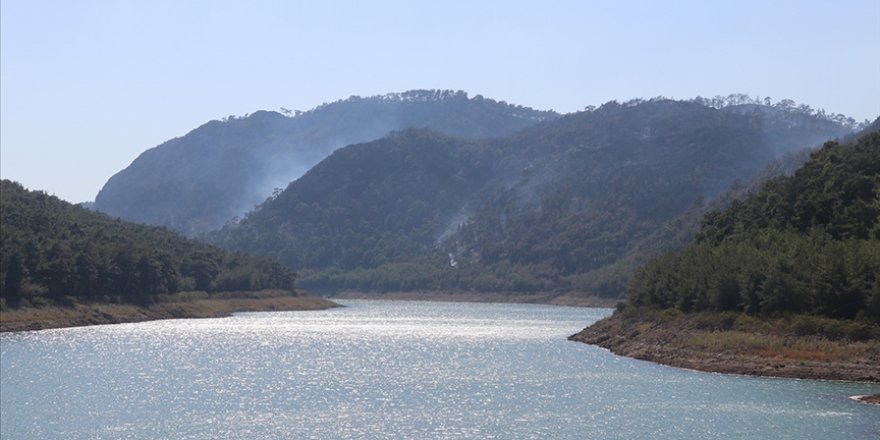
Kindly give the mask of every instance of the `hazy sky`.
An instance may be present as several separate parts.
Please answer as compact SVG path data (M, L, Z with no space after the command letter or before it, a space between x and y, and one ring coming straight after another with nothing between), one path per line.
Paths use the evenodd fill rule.
M109 177L133 161L141 152L213 119L283 107L304 110L353 95L367 96L418 88L454 89L536 108L569 112L615 99L661 96L685 98L743 93L789 99L861 120L880 116L880 0L774 1L770 0L694 1L320 1L0 0L0 174L33 189L44 190L72 202L91 200Z

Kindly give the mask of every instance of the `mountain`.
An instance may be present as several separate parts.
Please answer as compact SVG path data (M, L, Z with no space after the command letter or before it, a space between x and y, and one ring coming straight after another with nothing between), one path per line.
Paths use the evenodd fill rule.
M850 133L852 126L795 108L742 104L713 107L703 102L657 99L607 103L599 108L546 121L505 137L491 140L467 141L424 130L405 130L379 140L340 149L239 222L230 224L208 238L218 245L278 257L284 264L303 269L302 285L316 290L359 289L384 290L442 289L496 291L573 291L612 296L620 295L634 264L622 264L644 258L658 248L640 248L656 231L688 210L702 210L709 201L739 179L746 180L781 155Z
M539 122L556 118L558 114L511 105L478 96L471 98L464 92L417 90L365 98L353 97L289 116L264 110L241 118L231 117L223 121L212 121L179 138L173 139L143 153L125 169L110 178L96 197L94 208L110 215L141 223L165 226L189 236L195 236L221 227L228 221L247 212L270 196L275 188L283 188L336 149L347 145L381 138L392 131L412 127L425 127L454 136L469 138L490 138L509 134Z
M115 219L66 202L41 192L29 191L16 182L4 180L0 183L0 297L4 306L37 305L48 303L67 303L71 300L108 303L132 303L142 305L154 302L160 295L192 290L215 291L241 291L267 289L293 290L294 273L272 260L225 251L209 245L184 238L163 228L141 225Z

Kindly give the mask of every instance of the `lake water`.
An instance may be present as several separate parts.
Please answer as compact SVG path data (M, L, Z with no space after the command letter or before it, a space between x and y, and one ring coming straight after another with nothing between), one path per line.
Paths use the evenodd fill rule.
M687 371L616 356L604 350L564 339L588 324L608 314L610 310L530 305L367 301L344 300L345 308L325 311L246 313L223 319L172 320L0 335L0 436L4 439L703 439L880 439L880 408L853 401L847 396L880 392L880 385L740 377Z

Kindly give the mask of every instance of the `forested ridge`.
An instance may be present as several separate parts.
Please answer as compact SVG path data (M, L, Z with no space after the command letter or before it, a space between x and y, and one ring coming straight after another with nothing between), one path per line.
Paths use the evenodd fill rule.
M368 97L355 96L323 105L308 111L289 110L257 112L239 117L233 116L209 122L182 136L145 151L126 168L110 178L96 197L94 208L107 214L142 223L165 226L189 236L196 236L220 228L228 221L247 212L270 196L275 188L283 188L338 148L381 138L394 130L425 127L453 136L474 139L504 136L559 115L551 111L541 111L497 101L479 96L469 97L465 92L445 90L412 90L407 92Z
M873 131L850 143L828 142L791 176L780 176L767 181L761 189L744 200L734 200L727 209L706 213L694 243L683 250L669 253L654 259L636 273L630 285L627 300L633 306L696 312L734 312L766 317L794 314L805 314L837 319L856 319L880 323L880 131Z
M747 181L774 159L849 133L852 127L806 112L751 103L712 106L700 101L676 101L661 98L623 103L614 102L539 124L502 139L468 141L425 130L406 130L373 142L348 146L336 152L247 216L209 237L212 242L230 248L272 256L303 273L302 286L315 290L444 290L534 292L573 292L614 297L622 294L632 270L652 255L688 244L700 215L713 199L739 180Z
M73 301L150 304L164 294L195 290L212 292L269 289L293 290L295 276L289 269L269 259L225 251L210 245L187 239L163 228L140 225L112 218L66 202L42 192L26 190L20 183L4 180L0 184L0 289L4 307L35 306L51 304L65 304Z

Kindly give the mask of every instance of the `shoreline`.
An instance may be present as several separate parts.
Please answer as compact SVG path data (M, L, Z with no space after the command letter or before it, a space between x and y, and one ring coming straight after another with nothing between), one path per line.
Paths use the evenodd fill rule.
M147 307L123 304L101 304L97 303L77 304L71 307L50 306L44 307L18 309L0 312L0 333L43 330L48 329L140 322L167 319L193 319L226 317L238 312L263 311L295 311L322 310L341 306L327 299L311 296L285 296L264 298L219 298L182 301L160 302Z
M618 355L678 368L717 373L780 378L880 383L880 341L833 341L817 336L782 335L752 331L704 329L695 324L696 319L692 317L678 317L664 322L617 314L593 324L567 339L602 347Z
M324 297L331 300L338 299L352 299L408 301L458 302L534 304L581 307L612 308L621 300L603 298L592 296L583 296L553 293L530 293L526 294L497 292L458 292L436 291L394 292L379 293L355 291L340 291Z
M515 294L503 292L486 293L429 291L374 293L351 291L342 291L327 297L314 295L306 296L278 296L274 293L258 292L237 292L242 296L220 294L216 297L187 300L174 299L163 301L144 307L128 304L90 303L78 303L68 307L54 305L7 310L0 313L0 333L137 322L166 319L192 319L225 317L237 312L260 311L292 311L321 310L341 306L332 299L403 300L450 302L537 304L582 307L613 307L619 300L596 297L548 293Z

